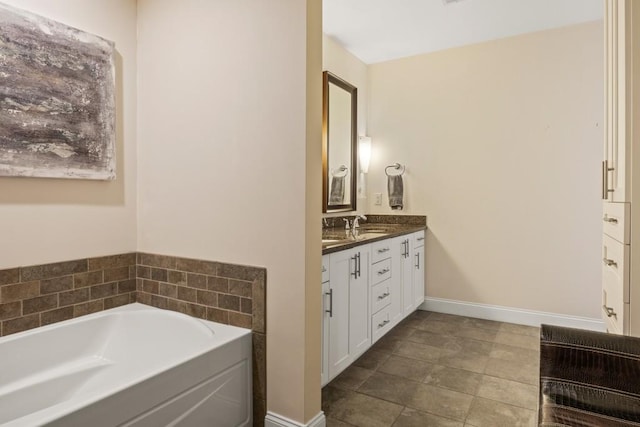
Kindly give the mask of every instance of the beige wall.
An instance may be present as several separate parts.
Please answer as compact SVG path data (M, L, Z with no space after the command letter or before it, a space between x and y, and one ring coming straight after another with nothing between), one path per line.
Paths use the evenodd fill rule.
M301 422L319 413L320 273L320 186L319 171L320 155L319 115L307 118L307 103L320 103L318 92L307 85L321 85L320 60L307 57L307 5L297 0L239 0L219 1L185 0L177 7L172 0L142 0L138 2L139 24L139 230L139 250L144 251L267 267L267 410ZM319 0L310 1L310 32L311 44L319 53ZM315 306L316 316L306 316L305 303ZM309 171L319 173L307 174L308 164L319 165Z
M370 102L369 129L374 151L369 177L369 194L383 192L383 206L373 206L374 197L369 197L369 213L389 213L384 167L396 161L406 165L406 214L428 214L429 233L427 247L427 296L433 297L598 318L600 297L600 224L599 175L603 130L603 23L596 22L504 39L370 66Z
M85 0L3 0L8 4L61 22L115 42L117 82L117 179L113 181L101 181L23 178L0 178L0 233L2 243L0 247L0 269L126 252L136 250L136 9L135 0L97 0L89 2Z

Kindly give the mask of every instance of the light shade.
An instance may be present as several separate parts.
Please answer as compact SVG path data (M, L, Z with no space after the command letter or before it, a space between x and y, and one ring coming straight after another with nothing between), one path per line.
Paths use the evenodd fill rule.
M360 136L359 141L359 152L360 168L363 173L368 173L370 163L371 155L371 138L366 136Z

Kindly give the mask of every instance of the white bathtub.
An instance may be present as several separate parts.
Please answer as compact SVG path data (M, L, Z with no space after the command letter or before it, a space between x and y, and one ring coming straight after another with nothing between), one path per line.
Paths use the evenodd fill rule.
M47 426L81 427L120 426L247 426L252 424L251 361L251 331L197 319L181 314L136 303L0 338L0 426Z

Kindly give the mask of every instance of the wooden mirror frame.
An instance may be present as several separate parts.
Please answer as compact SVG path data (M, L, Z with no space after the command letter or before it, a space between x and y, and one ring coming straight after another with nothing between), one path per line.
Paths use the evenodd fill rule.
M357 167L358 163L357 158L357 148L358 144L357 131L357 88L328 71L323 71L323 105L322 138L322 180L323 186L322 199L322 212L326 213L352 211L356 211L357 189ZM348 203L339 205L329 205L329 148L329 135L330 131L329 114L329 84L333 84L349 93L351 97L351 157L349 166L350 186L350 199Z

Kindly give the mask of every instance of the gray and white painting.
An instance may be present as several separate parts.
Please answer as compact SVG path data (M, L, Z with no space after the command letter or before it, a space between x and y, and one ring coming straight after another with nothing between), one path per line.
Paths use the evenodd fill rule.
M40 16L0 4L0 176L15 176L94 179L106 180L115 178L115 78L112 42Z

